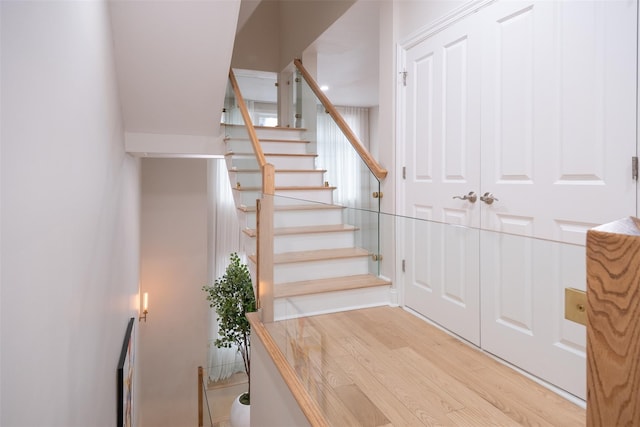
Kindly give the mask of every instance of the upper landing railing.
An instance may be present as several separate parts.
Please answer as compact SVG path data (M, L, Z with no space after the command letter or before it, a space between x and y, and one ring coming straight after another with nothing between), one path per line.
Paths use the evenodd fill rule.
M294 64L318 99L322 104L326 111L332 118L355 150L369 169L378 180L384 180L388 172L374 159L349 126L341 115L329 100L309 73L304 67L302 63L299 59L295 59Z

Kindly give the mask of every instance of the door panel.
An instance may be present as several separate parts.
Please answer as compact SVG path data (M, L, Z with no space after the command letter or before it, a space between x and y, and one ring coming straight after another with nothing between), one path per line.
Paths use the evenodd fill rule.
M493 192L499 201L490 206L482 204L482 228L501 230L500 215L528 216L535 220L529 236L562 241L564 225L573 223L592 226L635 214L635 183L631 178L631 156L635 154L636 90L636 2L613 1L539 2L499 2L482 10L483 33L482 126L482 192Z
M407 220L405 304L473 343L579 397L585 398L585 327L564 319L564 287L586 288L584 240L588 228L636 213L636 184L631 178L631 157L636 153L637 23L637 2L625 1L497 1L456 22L406 51L407 85L405 96L405 214L430 221ZM491 204L451 199L469 192L492 192L497 200Z
M405 107L407 113L405 119L407 172L405 210L411 217L425 220L407 220L405 230L408 237L405 245L407 280L405 299L407 305L467 340L479 345L479 287L478 230L461 228L457 225L479 227L478 203L453 198L477 190L479 179L479 87L477 80L479 73L479 50L474 29L460 25L448 28L406 52L408 74Z
M564 287L585 289L584 264L584 233L592 226L635 213L635 186L630 177L631 157L635 151L635 109L636 7L634 2L581 1L577 2L499 2L481 11L484 24L483 76L495 76L483 80L482 137L482 190L494 193L500 200L491 205L482 205L481 228L520 236L481 234L481 266L493 265L498 271L482 268L482 348L580 397L585 399L585 328L564 320Z

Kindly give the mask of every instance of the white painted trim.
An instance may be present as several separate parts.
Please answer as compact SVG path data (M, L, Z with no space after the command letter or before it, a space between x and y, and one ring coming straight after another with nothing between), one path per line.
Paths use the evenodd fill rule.
M389 305L393 307L398 307L400 306L398 300L398 293L397 289L393 287L389 289Z
M395 229L396 237L395 241L396 247L395 249L396 257L395 275L396 303L404 307L405 274L402 270L402 259L405 259L405 252L404 248L405 236L404 228L400 226L403 220L403 215L406 215L405 209L406 191L406 182L402 175L402 169L404 165L405 155L405 119L406 115L405 108L406 87L401 82L399 73L403 70L406 65L406 49L399 45L396 45L396 72L395 99L396 105L395 111L396 115L395 122L395 138L396 190L395 188L396 202Z
M472 0L446 14L425 26L420 28L405 38L399 45L405 50L407 50L437 33L445 29L460 20L472 14L477 12L482 8L497 0Z
M275 320L279 320L311 316L349 310L361 309L380 306L385 306L389 305L389 286L376 286L378 287L353 289L348 290L305 295L286 298L279 298L274 301L274 316Z
M148 157L210 157L223 158L225 151L224 135L215 136L193 135L159 134L130 132L125 132L125 148L126 152L135 156Z

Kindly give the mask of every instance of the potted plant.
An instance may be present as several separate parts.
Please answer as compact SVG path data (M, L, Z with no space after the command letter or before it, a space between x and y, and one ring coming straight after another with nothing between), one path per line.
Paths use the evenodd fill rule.
M242 357L248 380L249 390L241 395L235 400L248 408L250 401L250 325L245 315L246 313L256 311L256 300L250 274L246 264L241 263L239 256L235 252L230 255L231 262L226 269L225 274L217 279L213 285L207 285L203 287L211 308L215 308L218 317L219 337L214 344L219 348L236 346ZM234 410L232 407L232 419Z

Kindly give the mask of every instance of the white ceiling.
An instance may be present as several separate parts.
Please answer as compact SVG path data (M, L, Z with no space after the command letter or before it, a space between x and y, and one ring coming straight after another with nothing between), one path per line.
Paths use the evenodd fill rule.
M240 4L240 0L218 1L214 0L192 1L122 1L110 1L115 58L120 98L126 132L155 134L197 135L214 136L219 134L219 118L223 102Z
M318 53L318 84L330 86L326 94L333 104L338 105L361 106L373 106L378 105L379 55L379 1L359 0L309 47Z
M344 106L378 106L378 74L379 2L370 0L361 0L357 2L310 46L308 50L318 52L318 84L330 86L326 93L333 104ZM244 70L234 70L244 98L254 100L276 102L275 73Z

